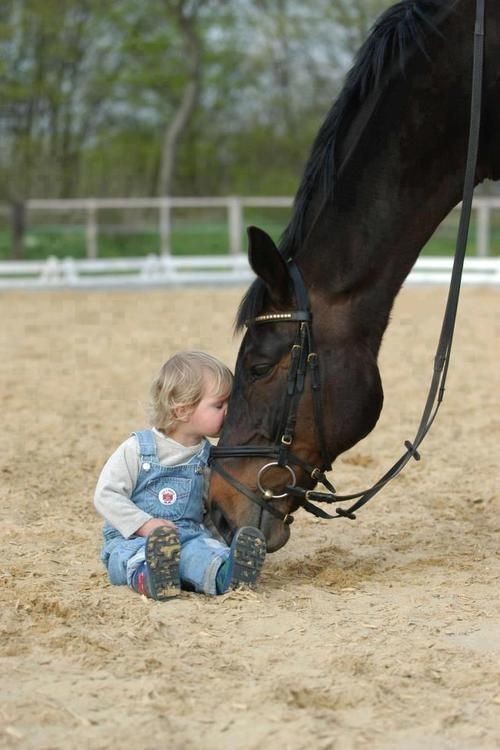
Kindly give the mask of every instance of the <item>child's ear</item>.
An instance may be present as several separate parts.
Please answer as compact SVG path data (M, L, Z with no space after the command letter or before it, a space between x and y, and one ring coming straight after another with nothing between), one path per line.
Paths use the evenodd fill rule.
M186 405L181 405L174 408L173 413L176 420L181 421L187 421L191 415L193 410L192 406Z

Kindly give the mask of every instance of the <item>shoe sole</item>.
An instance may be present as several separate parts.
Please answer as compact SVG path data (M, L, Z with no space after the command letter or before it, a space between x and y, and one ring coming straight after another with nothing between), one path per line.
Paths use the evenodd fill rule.
M239 586L246 586L250 587L255 585L259 577L264 561L266 554L266 546L264 537L260 531L252 527L244 527L239 530L233 554L233 564L231 588Z
M177 532L173 529L164 527L156 529L149 535L146 544L145 555L149 570L152 593L154 599L162 601L172 598L180 594L179 562L180 556L180 544Z

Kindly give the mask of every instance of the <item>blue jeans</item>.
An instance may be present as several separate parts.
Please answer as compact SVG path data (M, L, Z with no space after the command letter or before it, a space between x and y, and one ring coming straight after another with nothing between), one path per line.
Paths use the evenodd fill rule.
M213 538L201 524L190 523L176 526L181 545L179 570L181 583L187 588L192 588L197 592L212 595L216 595L216 575L219 568L229 555L229 548L224 544ZM110 582L115 585L131 585L131 580L134 572L145 559L146 537L134 537L127 539L116 537L105 544L102 555L103 561L107 569Z

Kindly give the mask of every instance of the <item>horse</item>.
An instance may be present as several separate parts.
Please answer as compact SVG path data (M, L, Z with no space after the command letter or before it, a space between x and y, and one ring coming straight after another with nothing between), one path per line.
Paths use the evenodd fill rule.
M249 261L256 278L241 301L236 320L237 332L247 326L238 354L226 421L213 458L207 510L219 532L229 543L236 528L245 525L261 527L270 553L287 543L294 512L302 504L293 488L299 483L310 492L322 480L334 459L368 434L375 427L383 406L383 391L377 359L394 300L420 252L442 220L460 200L466 166L471 100L476 0L404 0L388 8L375 23L357 55L343 87L316 136L294 202L291 218L277 247L266 233L254 226L248 229ZM500 5L486 0L480 137L473 184L500 176Z

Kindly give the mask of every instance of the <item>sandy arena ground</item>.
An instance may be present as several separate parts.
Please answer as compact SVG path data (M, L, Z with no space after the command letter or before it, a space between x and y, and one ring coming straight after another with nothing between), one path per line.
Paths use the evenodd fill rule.
M500 746L499 500L500 368L500 291L475 288L463 292L446 399L432 432L422 447L423 461L409 465L404 474L361 512L358 521L319 522L299 512L287 547L268 558L259 590L212 598L186 593L170 603L151 602L122 587L110 587L98 558L101 523L92 506L93 487L103 462L130 430L143 426L149 382L160 361L181 347L207 348L233 365L238 343L231 337L232 320L242 289L172 291L4 294L0 301L2 325L1 390L3 426L0 450L2 551L0 569L0 747L25 750L135 748L142 750L240 749L321 750L492 750ZM380 356L387 403L373 434L338 461L333 477L340 492L355 491L376 480L401 453L403 440L413 438L428 384L445 295L443 288L410 288L400 294Z

